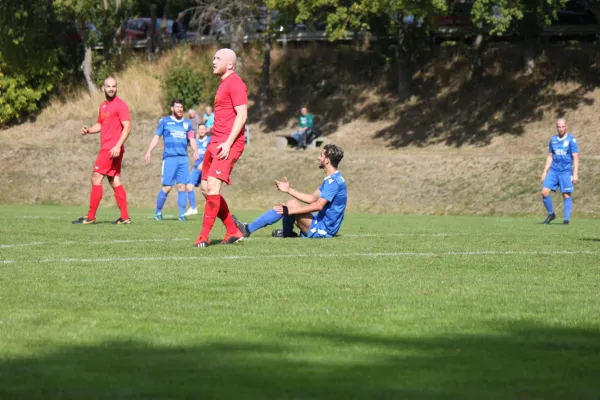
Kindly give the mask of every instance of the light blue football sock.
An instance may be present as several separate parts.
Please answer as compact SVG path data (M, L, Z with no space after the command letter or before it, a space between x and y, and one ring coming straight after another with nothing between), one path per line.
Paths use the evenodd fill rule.
M569 221L572 210L572 197L567 197L569 198L564 198L564 219L565 221Z
M197 208L196 199L196 195L194 190L187 192L188 201L191 209L195 209Z
M549 215L554 213L553 208L552 200L552 196L551 195L545 196L547 197L542 196L543 203Z
M179 212L179 216L183 216L185 213L186 206L187 202L187 193L184 191L178 191L177 201Z
M247 226L250 233L254 232L266 226L273 224L281 219L282 215L278 214L275 210L271 209L263 214Z
M168 195L167 193L166 193L162 190L160 190L157 196L156 209L155 213L158 214L162 213L162 208L163 208Z

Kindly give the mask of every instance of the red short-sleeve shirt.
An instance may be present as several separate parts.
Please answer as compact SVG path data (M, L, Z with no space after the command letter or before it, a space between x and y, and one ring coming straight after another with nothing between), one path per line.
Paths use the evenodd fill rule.
M112 149L119 141L123 129L122 122L131 120L128 105L118 97L116 95L115 98L111 101L106 100L100 104L97 122L101 124L101 149L106 150Z
M214 124L212 132L211 143L219 144L225 142L231 133L236 115L234 107L248 104L248 91L244 81L235 73L233 73L222 80L215 96L214 105ZM244 132L245 126L241 129L234 143L239 142L242 144L244 143L244 134L239 134Z

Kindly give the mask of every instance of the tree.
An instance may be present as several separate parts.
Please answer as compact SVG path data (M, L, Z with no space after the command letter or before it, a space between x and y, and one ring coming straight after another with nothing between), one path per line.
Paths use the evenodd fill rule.
M99 84L106 76L116 72L120 65L120 50L121 34L123 26L134 5L134 0L54 0L56 13L64 20L71 20L76 21L81 32L85 48L85 54L82 68L91 95L95 90L94 83ZM101 45L103 57L92 66L92 49Z
M284 0L290 6L298 7L297 23L308 19L313 15L318 14L325 16L327 22L326 29L330 36L330 40L336 40L346 36L351 32L371 31L372 27L369 22L373 17L384 16L390 21L388 26L389 32L395 39L394 51L397 76L397 94L400 99L406 99L411 93L412 73L418 52L428 43L428 33L431 27L432 16L443 14L447 8L446 0L360 0L356 1L346 0L300 0L296 1Z
M251 0L197 0L197 5L194 9L194 14L193 18L201 28L209 24L211 33L216 35L230 44L231 49L235 51L238 56L237 68L240 72L243 68L243 45L246 28L246 22L253 16L257 3Z
M535 66L534 60L537 46L543 31L557 17L557 11L564 7L568 0L474 0L471 16L475 24L481 24L487 26L491 35L501 35L510 30L514 30L516 34L522 37L524 41L524 54L525 74L532 74Z
M64 75L64 70L60 67L61 62L62 50L58 45L58 32L53 4L51 1L37 2L24 2L17 0L4 0L0 17L0 125L13 121L18 121L30 114L37 112L40 104L55 88Z

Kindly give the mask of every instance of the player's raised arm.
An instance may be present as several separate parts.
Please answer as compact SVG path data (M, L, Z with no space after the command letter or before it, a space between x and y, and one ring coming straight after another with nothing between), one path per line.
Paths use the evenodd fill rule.
M84 126L81 131L82 136L83 135L90 134L96 134L100 132L101 130L101 124L97 122L92 127L88 127L90 128Z
M281 192L290 194L293 197L305 203L313 203L319 198L320 192L318 189L312 194L303 193L296 190L291 187L286 176L283 181L275 181L276 188Z

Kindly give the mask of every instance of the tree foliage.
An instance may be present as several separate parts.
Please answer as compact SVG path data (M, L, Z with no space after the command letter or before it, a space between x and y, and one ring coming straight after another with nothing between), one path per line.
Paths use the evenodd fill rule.
M60 67L61 50L57 45L57 29L51 2L22 2L18 0L4 0L0 20L0 126L13 121L18 121L39 110L39 105L52 91L63 76L63 71Z

